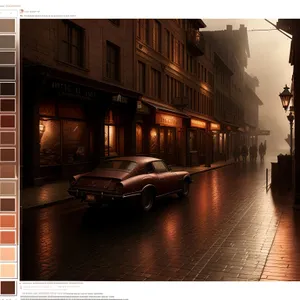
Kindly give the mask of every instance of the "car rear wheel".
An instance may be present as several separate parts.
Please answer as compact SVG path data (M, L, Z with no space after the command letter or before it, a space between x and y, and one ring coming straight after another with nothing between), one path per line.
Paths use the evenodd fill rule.
M185 197L187 197L189 194L190 184L188 180L184 180L183 182L182 191L178 193L178 195L180 198Z
M151 210L153 206L154 202L155 195L153 190L148 189L144 191L143 191L141 199L141 207L144 212L147 212Z

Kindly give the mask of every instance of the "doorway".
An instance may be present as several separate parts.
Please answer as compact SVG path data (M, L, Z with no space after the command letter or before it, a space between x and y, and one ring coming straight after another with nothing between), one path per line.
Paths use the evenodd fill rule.
M167 164L176 164L176 128L168 127L160 127L159 135L160 137L160 157L165 160Z

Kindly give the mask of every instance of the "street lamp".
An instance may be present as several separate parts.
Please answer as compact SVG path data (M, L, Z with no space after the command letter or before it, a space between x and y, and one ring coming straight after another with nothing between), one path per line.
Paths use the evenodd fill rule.
M294 116L293 112L293 108L292 105L290 108L290 112L288 116L287 117L288 120L290 124L290 154L292 157L293 153L293 125L295 117Z
M285 111L286 111L290 103L290 101L293 96L291 92L289 90L289 86L288 88L286 84L283 91L283 92L279 94L282 104L283 107Z

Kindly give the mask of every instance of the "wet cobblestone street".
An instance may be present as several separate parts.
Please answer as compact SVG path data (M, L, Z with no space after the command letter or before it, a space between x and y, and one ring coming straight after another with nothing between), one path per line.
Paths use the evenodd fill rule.
M114 209L110 208L94 211L74 200L41 209L25 210L23 214L21 260L21 280L172 280L207 281L224 280L237 281L268 279L264 273L268 259L280 219L289 204L286 195L278 195L266 190L265 181L265 168L270 166L266 163L232 165L208 172L194 175L189 198L181 200L175 196L159 201L153 211L146 215L139 214L128 209Z

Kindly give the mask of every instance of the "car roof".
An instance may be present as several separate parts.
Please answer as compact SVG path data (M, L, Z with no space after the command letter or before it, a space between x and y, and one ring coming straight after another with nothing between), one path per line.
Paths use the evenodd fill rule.
M161 160L162 159L152 157L142 156L128 156L124 157L118 157L110 159L111 160L124 160L133 161L139 164L145 164L150 162L157 161Z

